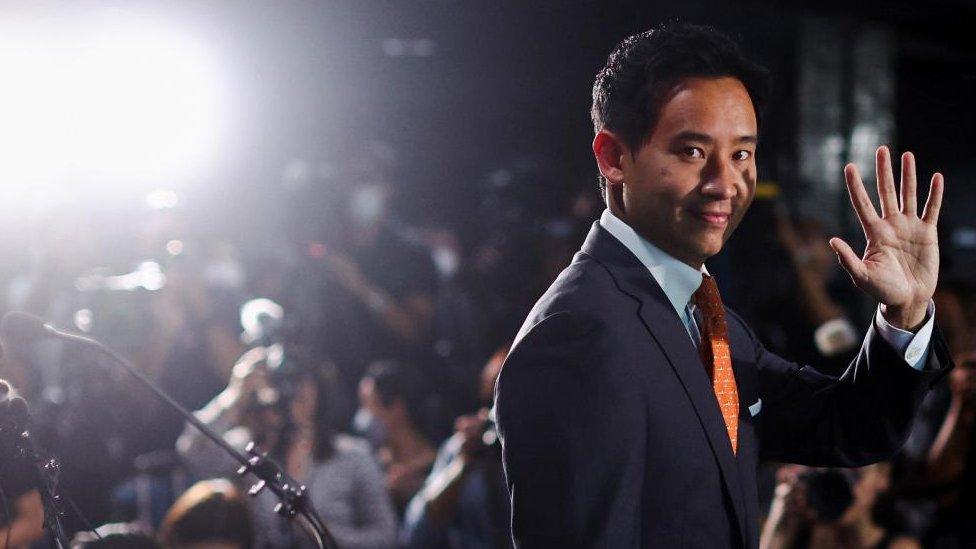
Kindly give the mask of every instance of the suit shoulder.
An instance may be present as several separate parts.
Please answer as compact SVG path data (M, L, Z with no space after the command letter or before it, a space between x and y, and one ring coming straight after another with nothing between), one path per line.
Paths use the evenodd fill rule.
M551 313L523 326L513 344L513 350L525 344L540 345L566 345L580 341L587 340L600 331L602 324L598 318L581 309L564 309Z
M623 297L617 290L612 278L603 266L586 254L579 253L571 264L564 269L536 303L528 315L516 339L522 339L528 332L549 319L550 329L555 329L562 325L574 323L592 327L602 324L601 313L604 305L618 296Z

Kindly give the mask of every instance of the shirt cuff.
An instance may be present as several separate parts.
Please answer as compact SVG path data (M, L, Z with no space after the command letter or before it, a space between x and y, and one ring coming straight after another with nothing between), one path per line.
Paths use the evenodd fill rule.
M920 329L915 333L898 328L893 326L884 319L879 306L875 316L875 324L880 336L899 354L903 356L904 360L911 366L917 370L923 370L927 358L931 337L934 326L934 301L930 300L926 313L926 320Z

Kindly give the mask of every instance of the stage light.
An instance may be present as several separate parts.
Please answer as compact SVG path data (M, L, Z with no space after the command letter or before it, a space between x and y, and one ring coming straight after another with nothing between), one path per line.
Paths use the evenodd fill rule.
M180 240L171 240L166 243L165 248L168 254L172 256L177 256L181 254L184 249L184 243Z
M153 210L162 210L175 208L179 203L179 196L175 191L168 189L157 189L148 193L145 198L146 205Z
M0 88L0 183L7 191L33 185L54 187L115 184L138 185L181 184L198 176L217 148L226 104L217 74L216 64L200 43L161 22L118 16L99 20L67 22L53 18L36 17L0 21L0 70L4 83Z

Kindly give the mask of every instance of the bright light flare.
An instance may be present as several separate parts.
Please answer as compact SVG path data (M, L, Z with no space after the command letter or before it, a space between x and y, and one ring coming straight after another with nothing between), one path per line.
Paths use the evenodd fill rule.
M147 194L145 198L146 204L151 210L162 210L175 208L179 203L179 195L175 191L168 189L156 189Z
M114 18L92 23L26 19L0 21L0 184L8 190L30 184L59 187L79 183L143 184L178 183L192 178L216 152L224 103L213 61L198 43L158 22Z

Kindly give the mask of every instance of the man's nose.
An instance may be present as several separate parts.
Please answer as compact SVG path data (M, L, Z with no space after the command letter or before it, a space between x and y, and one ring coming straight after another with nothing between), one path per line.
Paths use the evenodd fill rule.
M737 194L737 185L741 176L736 171L732 165L731 160L721 159L714 155L706 165L702 173L703 179L701 190L702 194L719 199L729 199L733 197Z

